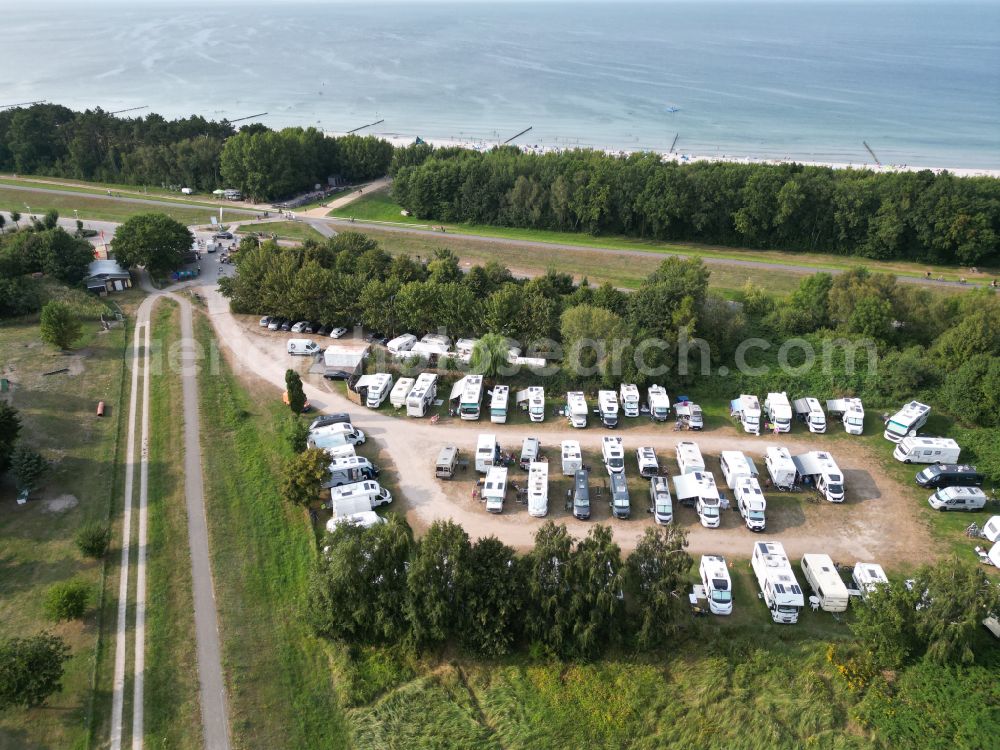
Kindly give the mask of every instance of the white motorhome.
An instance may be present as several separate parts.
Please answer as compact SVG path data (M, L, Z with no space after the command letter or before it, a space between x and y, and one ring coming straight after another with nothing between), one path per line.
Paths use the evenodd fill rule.
M697 444L691 441L680 441L675 448L675 452L676 458L681 474L686 474L696 472L700 472L705 470L705 463L699 448Z
M379 408L389 396L393 385L393 378L391 374L387 373L377 373L375 374L362 376L354 385L354 390L360 392L361 388L366 388L366 407L374 409Z
M599 411L603 426L609 428L613 428L617 427L619 418L619 406L617 396L613 390L600 390L598 393L598 403Z
M764 600L770 611L774 622L786 624L796 623L801 609L804 605L804 597L782 545L776 541L755 543L751 563Z
M733 595L732 584L725 558L717 555L703 555L700 560L699 571L701 582L706 594L710 612L716 615L730 615L733 610Z
M329 533L333 533L338 526L349 524L356 525L362 528L368 528L375 525L385 523L385 519L372 510L362 511L333 517L328 520L326 525L326 529Z
M820 434L825 432L827 428L826 417L819 401L813 397L806 397L804 398L796 399L793 403L794 410L797 418L807 426L810 432Z
M650 512L652 512L656 523L662 525L671 523L673 519L672 510L672 498L670 492L668 478L663 476L653 476L650 480Z
M579 442L575 440L566 440L561 442L561 456L562 474L566 476L573 476L583 468L581 447Z
M981 511L985 506L987 496L980 487L968 487L950 486L939 489L928 498L929 505L936 510L943 511L961 510L966 511Z
M329 466L329 476L322 484L323 489L358 482L368 479L375 479L379 473L378 469L365 457L360 457L356 456L333 459Z
M519 462L519 467L527 472L532 462L539 460L541 449L541 445L539 439L534 437L527 437L523 439Z
M404 355L409 352L417 341L416 335L408 334L403 334L388 341L386 345L387 350L392 354L397 356Z
M606 436L602 438L602 456L605 467L609 475L611 475L624 472L625 467L623 441L621 437L615 436Z
M844 476L831 455L824 451L812 451L794 456L793 461L800 477L813 483L818 492L831 502L839 503L845 500Z
M501 455L500 445L497 442L495 434L479 434L477 442L475 464L476 472L486 474L490 468L497 464Z
M420 340L420 342L445 349L450 349L453 340L448 335L437 333L426 333Z
M540 386L532 386L527 389L527 402L529 418L531 422L543 422L545 415L545 403L544 388Z
M310 355L317 354L320 350L320 345L310 339L290 339L287 343L287 353L291 355Z
M310 431L307 440L308 447L313 448L324 449L346 445L360 445L366 443L366 434L349 423L336 423L338 424L327 425Z
M620 395L623 413L625 417L638 417L640 413L640 396L638 388L635 384L631 384L623 383L620 387Z
M339 503L346 500L353 500L357 498L366 498L369 502L369 511L381 505L392 503L392 496L388 491L380 486L378 482L371 480L363 481L331 488L331 504L337 515L340 515L339 508Z
M668 420L670 410L670 399L664 387L654 384L649 387L647 392L648 406L651 420L661 422Z
M801 560L801 567L804 577L817 598L822 609L827 612L842 612L847 610L849 599L848 590L829 555L823 554L804 554Z
M760 427L761 409L757 396L744 394L731 402L731 415L738 418L743 427L744 431L749 434L760 435Z
M636 451L636 457L639 470L640 476L645 477L653 477L659 474L659 467L657 457L654 448L650 446L641 446Z
M588 408L584 392L567 392L567 403L566 410L569 421L572 427L577 428L584 428L587 426L588 414Z
M482 491L482 498L485 502L486 511L493 513L502 513L506 491L508 471L506 467L491 466L486 475Z
M506 423L507 419L509 392L509 386L505 385L496 385L492 392L490 410L490 418L492 423Z
M861 399L857 398L843 398L827 400L827 410L831 418L839 419L844 426L845 432L854 435L862 435L864 428L865 413Z
M735 489L737 481L744 477L758 477L759 473L752 460L740 451L722 451L720 455L720 466L727 485L731 489Z
M471 361L471 356L478 339L462 338L455 341L455 351L458 359L467 363Z
M455 383L452 393L452 399L454 400L456 389L458 393L458 410L460 418L467 421L475 421L480 418L481 406L483 395L483 376L478 374L469 374Z
M905 437L913 435L925 424L931 411L931 407L916 401L911 401L900 409L897 413L888 419L885 424L884 437L892 442L897 443Z
M400 378L392 388L389 399L392 406L397 409L405 407L408 395L415 382L414 378Z
M860 591L862 598L866 598L871 592L877 589L881 586L887 586L889 581L883 569L880 565L873 563L856 562L851 576L856 588Z
M792 411L786 392L770 392L766 397L764 405L773 430L779 433L786 433L791 431Z
M435 373L425 372L419 375L407 397L406 401L407 417L422 417L426 415L429 408L436 398L438 377Z
M528 513L533 517L544 517L548 511L548 463L536 461L530 464L528 476Z
M673 477L675 498L684 505L694 506L702 525L707 528L716 528L720 526L720 498L714 477L710 472L698 471Z
M757 479L751 476L742 476L737 479L733 492L738 509L748 529L754 532L763 532L766 527L766 500Z
M332 460L336 460L346 458L355 457L356 455L355 447L350 444L343 444L345 445L333 446L327 446L323 448L328 457Z
M774 486L779 489L788 490L795 486L797 473L795 464L789 452L785 447L767 447L765 454L765 464Z
M675 404L675 413L680 424L691 430L702 430L704 426L704 419L701 407L697 404L687 401L682 401Z
M958 463L961 448L955 440L949 438L911 437L904 438L897 443L893 451L894 458L904 463L947 464Z

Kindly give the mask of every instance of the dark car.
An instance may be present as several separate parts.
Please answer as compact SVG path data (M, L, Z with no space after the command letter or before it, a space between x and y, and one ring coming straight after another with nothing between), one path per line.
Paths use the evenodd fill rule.
M330 332L333 330L333 326L328 325L324 325L315 332L321 336L329 336Z
M348 413L338 413L336 414L332 414L319 416L310 424L309 429L313 430L333 424L344 423L351 423L351 419Z
M281 323L279 330L285 332L289 332L294 324L294 322L289 319Z
M217 239L231 240L234 238L232 233L227 231L222 231L224 232L219 232L213 235L213 239Z
M916 474L915 481L919 486L928 488L937 489L953 486L972 487L978 487L982 486L984 478L982 474L978 472L975 466L950 464L935 464L926 467Z

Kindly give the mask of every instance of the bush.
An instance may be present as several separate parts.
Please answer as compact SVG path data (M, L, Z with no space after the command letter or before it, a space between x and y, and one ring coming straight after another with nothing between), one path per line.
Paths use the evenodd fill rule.
M81 553L85 556L97 559L101 558L106 554L111 538L111 530L108 525L97 522L90 522L83 525L76 534L76 544Z
M44 605L46 615L53 621L71 620L81 618L86 610L90 599L90 586L81 581L74 580L57 583L48 589Z

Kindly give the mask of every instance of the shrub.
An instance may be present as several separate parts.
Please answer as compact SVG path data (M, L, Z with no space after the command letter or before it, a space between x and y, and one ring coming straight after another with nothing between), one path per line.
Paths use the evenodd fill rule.
M71 620L81 618L85 612L90 599L90 588L86 583L76 580L71 580L52 585L47 592L44 606L46 615L53 621Z
M109 546L111 538L111 530L108 525L97 522L88 522L79 529L76 536L76 544L81 553L86 556L98 559L105 555Z

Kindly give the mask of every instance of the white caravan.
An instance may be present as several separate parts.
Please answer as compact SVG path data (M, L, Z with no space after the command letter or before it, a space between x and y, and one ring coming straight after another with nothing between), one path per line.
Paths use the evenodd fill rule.
M535 461L530 464L528 476L528 513L533 517L544 517L548 511L548 463Z
M788 624L796 623L801 609L804 605L804 598L781 542L772 541L755 543L751 563L764 600L770 611L773 621L777 623Z
M331 488L331 502L332 506L339 516L338 504L346 500L352 500L356 498L366 498L369 502L369 511L381 505L392 503L392 496L388 491L380 486L378 482L371 480L363 481Z
M796 399L793 403L795 413L798 419L804 423L808 428L810 432L820 434L825 432L827 428L826 417L819 401L813 397L807 397Z
M387 350L392 354L398 356L404 355L409 352L417 341L416 335L408 334L404 334L390 340L386 345Z
M407 398L415 382L414 378L400 378L393 387L390 393L389 399L392 406L397 409L403 408L406 404Z
M819 493L831 502L838 503L843 502L845 498L844 476L831 455L824 451L812 451L792 457L799 476L812 482Z
M792 411L786 392L772 392L767 395L764 403L772 429L779 433L786 433L791 431Z
M475 465L476 472L486 474L490 468L497 464L501 454L500 447L497 442L495 434L479 434L477 442Z
M906 437L899 441L893 451L893 455L896 460L906 463L945 464L958 463L961 448L955 440L948 438L914 437Z
M625 417L638 417L640 413L640 397L638 387L634 384L623 383L620 387L620 395L623 413Z
M461 420L476 421L480 418L481 406L483 394L483 375L469 374L456 383L454 388L460 388L459 413ZM453 398L455 393L453 388Z
M598 403L599 411L603 426L609 428L613 428L617 427L619 418L619 408L617 396L613 390L600 390L598 393Z
M832 418L841 420L847 434L858 435L863 434L865 414L862 401L858 397L827 400L827 410Z
M760 426L761 410L758 398L754 395L748 395L744 394L731 402L731 415L737 417L742 425L745 432L749 434L760 435Z
M363 388L367 388L365 405L369 408L377 409L382 405L389 396L393 385L393 378L391 374L387 373L378 373L374 374L362 376L354 385L355 392Z
M658 462L654 448L650 446L641 446L636 451L636 457L639 470L640 476L645 477L653 477L659 474L659 469Z
M670 491L668 478L663 476L655 476L650 479L650 511L653 513L655 522L661 525L671 523L673 519L672 510L672 499Z
M821 608L827 612L842 612L847 610L849 599L848 590L829 555L823 554L804 554L801 560L801 568L806 581L818 599Z
M725 557L714 555L702 555L699 570L702 585L705 590L710 612L716 615L730 615L733 610L733 596L732 585Z
M950 486L938 490L928 498L929 505L936 510L943 511L959 510L966 511L981 511L985 506L987 496L980 487L966 487Z
M796 483L796 467L790 454L785 447L767 447L765 454L765 464L774 486L779 489L786 490L793 488Z
M583 468L582 455L580 444L577 440L566 440L561 442L561 458L562 474L566 476L573 476Z
M758 477L759 473L752 460L740 451L722 451L720 457L720 466L727 485L731 489L735 489L737 481L744 477Z
M532 386L516 393L516 403L526 409L531 422L540 422L544 421L545 413L545 405L544 388L540 386Z
M931 411L931 407L916 401L911 401L885 422L884 437L892 442L897 443L905 437L913 435L925 424Z
M647 394L650 417L653 421L662 422L668 420L670 409L670 400L666 391L662 386L654 384L648 388Z
M889 581L883 569L880 565L873 563L856 562L852 575L852 580L856 588L860 591L862 598L866 598L870 592L877 590L881 586L887 586Z
M705 463L699 448L697 444L691 441L680 441L675 448L675 452L676 458L681 474L686 474L696 472L700 472L705 470Z
M568 392L566 411L571 426L575 428L584 428L587 426L588 414L588 406L583 392Z
M507 419L509 392L509 386L505 385L496 385L492 392L490 410L490 418L492 423L506 423Z
M493 466L487 471L482 492L482 496L487 511L493 513L502 513L506 491L508 471L506 467Z
M602 456L605 467L609 475L623 473L625 468L623 442L621 437L615 436L606 436L602 438Z
M702 409L699 405L688 401L684 401L678 403L674 406L678 422L686 426L691 430L702 430L704 426L704 421Z
M419 375L412 389L408 394L406 402L407 416L412 417L422 417L426 415L428 409L435 399L437 394L437 383L438 377L435 373L425 372Z
M714 476L708 472L698 471L673 477L675 496L682 504L695 507L702 525L707 528L716 528L720 526L720 499Z
M995 515L990 517L982 527L981 535L989 541L995 543L1000 541L1000 515Z
M743 476L737 479L733 492L738 509L748 529L754 532L763 532L766 527L766 500L757 479L751 476Z

